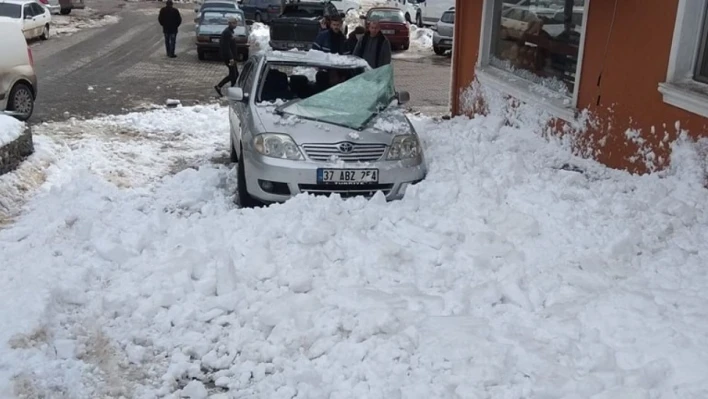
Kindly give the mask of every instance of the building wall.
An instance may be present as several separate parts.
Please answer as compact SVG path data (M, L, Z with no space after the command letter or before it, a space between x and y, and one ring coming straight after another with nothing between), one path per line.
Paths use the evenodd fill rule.
M678 4L678 0L663 0L646 3L640 0L618 0L615 21L612 25L615 1L590 0L583 61L579 84L578 109L590 109L598 126L582 137L596 149L595 158L609 166L642 173L647 170L644 160L634 156L652 150L657 158L656 167L667 166L670 142L678 137L677 124L693 136L708 136L708 119L702 117L664 103L661 94L657 89L659 83L665 81ZM478 53L482 4L484 0L457 0L456 36L454 86L457 91L468 86L474 78L473 73ZM642 143L627 139L628 128L639 133ZM459 102L454 102L452 111L457 114L462 112Z

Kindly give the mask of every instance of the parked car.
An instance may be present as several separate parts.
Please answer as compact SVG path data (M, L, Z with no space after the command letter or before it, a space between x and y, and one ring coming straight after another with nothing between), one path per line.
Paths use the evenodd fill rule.
M454 32L455 12L455 7L453 7L449 10L444 12L439 20L433 28L434 31L433 36L433 49L436 55L443 55L447 50L451 50L452 48Z
M358 11L360 7L359 2L352 0L331 0L332 4L336 7L339 13L345 15L352 11Z
M194 10L196 14L194 21L195 24L198 24L200 19L203 12L208 9L212 9L227 10L236 11L241 10L236 0L205 0L196 8Z
M423 24L427 26L434 26L441 18L444 12L455 6L455 0L418 0L418 7L421 9Z
M220 52L220 42L221 34L228 25L228 19L232 17L239 19L239 24L234 31L234 39L235 39L239 57L242 61L248 59L249 51L249 44L248 39L250 32L250 25L246 23L243 11L212 9L206 9L202 14L196 32L196 41L198 60L204 60L207 52Z
M408 186L423 180L427 172L422 148L416 132L400 106L410 99L408 93L394 91L393 70L390 64L373 70L360 57L335 55L316 52L284 52L270 51L252 56L244 66L237 85L228 89L231 150L231 160L237 163L237 200L241 206L247 207L265 203L282 202L300 193L311 193L316 195L369 196L381 191L388 200L402 198Z
M37 80L34 68L34 63L31 50L28 45L20 27L16 22L0 18L0 54L3 54L0 58L0 111L4 112L24 121L31 117L34 107L34 103L37 93Z
M85 5L84 0L39 0L40 3L50 10L51 14L57 14L66 15L70 14L73 9L84 9Z
M242 0L240 6L245 15L246 19L268 24L269 23L280 15L282 10L282 0Z
M324 16L344 15L339 13L331 1L311 0L296 1L298 2L289 2L284 5L282 13L278 18L271 20L270 25L270 46L276 50L288 50L293 49L306 50L310 49L320 30L319 20Z
M46 41L49 37L51 18L50 11L34 0L0 0L0 19L11 21L21 28L21 30L27 40L39 38Z
M418 26L423 27L423 20L422 11L418 4L418 0L386 0L386 4L381 4L381 6L385 6L398 8L400 10L404 13L405 20L410 23L414 23Z
M389 7L373 7L368 11L366 15L362 17L367 24L372 21L378 21L380 25L381 33L386 36L391 44L392 49L400 49L407 50L410 46L410 27L408 22L406 22L403 12L397 8Z

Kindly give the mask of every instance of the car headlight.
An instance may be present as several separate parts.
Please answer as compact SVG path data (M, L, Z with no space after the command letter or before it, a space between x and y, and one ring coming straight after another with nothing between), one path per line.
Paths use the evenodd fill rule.
M253 140L254 147L257 152L265 156L282 159L297 160L303 160L304 158L301 152L294 141L289 135L273 133L265 133L256 136Z
M414 135L399 135L394 137L393 141L387 155L387 160L401 160L415 158L421 155L422 151L418 138Z

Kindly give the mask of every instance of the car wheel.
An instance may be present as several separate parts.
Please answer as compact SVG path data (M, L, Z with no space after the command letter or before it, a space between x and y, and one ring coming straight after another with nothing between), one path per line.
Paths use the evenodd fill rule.
M260 13L256 13L254 18L255 22L263 23L262 22L262 18Z
M404 44L401 47L401 49L405 51L406 50L408 50L410 46L410 42L408 42Z
M62 15L66 15L70 14L71 10L70 8L64 8L60 9L60 14Z
M205 60L205 52L202 50L198 49L197 51L198 59L201 61Z
M259 205L258 201L253 198L247 191L247 185L245 175L245 169L244 165L243 156L238 158L237 177L237 204L242 208L251 208L256 207Z
M407 13L406 12L405 17L406 22L411 23L412 23L412 21L409 13Z
M433 49L436 55L443 55L445 53L445 49L439 48L441 47L434 46Z
M21 121L25 121L29 119L33 112L34 104L34 97L31 89L26 83L18 83L12 88L7 104L7 109L12 112L15 117Z
M416 17L416 23L417 27L422 28L423 26L422 14L420 13L418 13Z
M234 163L238 162L238 154L236 150L233 142L233 138L230 138L230 160L233 164Z
M43 40L47 40L49 37L49 26L50 25L46 24L43 29L41 36L40 34L40 39Z

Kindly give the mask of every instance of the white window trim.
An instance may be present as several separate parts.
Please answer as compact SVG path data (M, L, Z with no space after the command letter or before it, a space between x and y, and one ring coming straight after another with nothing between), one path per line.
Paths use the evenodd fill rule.
M541 107L555 117L571 122L576 119L578 100L586 37L586 32L591 0L586 0L581 31L581 40L579 47L578 60L576 70L576 80L571 98L559 99L533 92L530 88L534 83L521 78L509 72L495 67L490 64L490 57L491 43L494 24L494 0L483 0L483 8L479 52L475 74L480 83L493 88L527 103L533 103Z
M698 52L700 44L704 13L695 10L705 10L708 0L679 0L668 66L666 82L660 83L658 89L663 96L663 101L668 104L708 118L708 85L694 80L693 75L697 61Z

